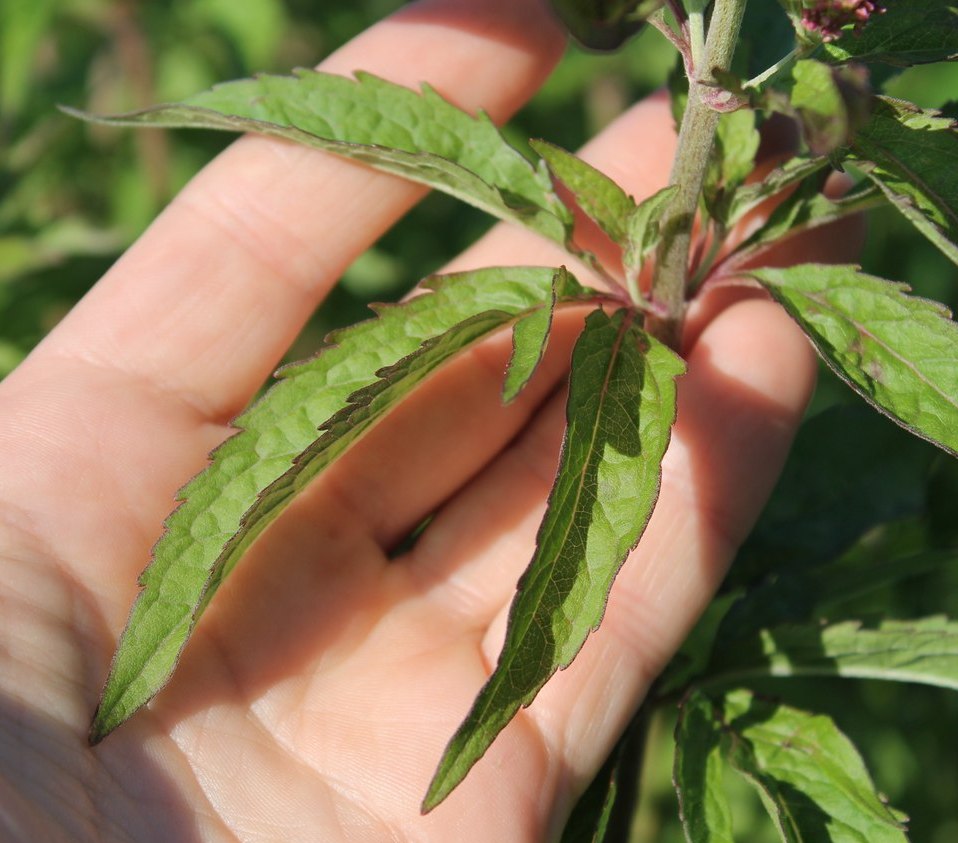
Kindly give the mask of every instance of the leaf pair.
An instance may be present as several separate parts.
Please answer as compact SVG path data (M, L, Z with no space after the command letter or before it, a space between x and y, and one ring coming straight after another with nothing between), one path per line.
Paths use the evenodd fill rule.
M379 308L379 317L333 334L328 347L314 359L281 370L279 383L234 423L241 430L213 453L211 465L180 491L181 506L171 514L141 582L143 586L120 642L91 732L91 741L100 740L148 700L166 683L198 618L222 582L256 538L310 481L391 412L411 389L451 357L490 334L524 318L536 320L539 330L519 330L507 383L514 395L533 372L545 341L540 312L551 314L553 305L590 296L565 270L524 267L479 270L430 280L431 292L399 305Z
M673 775L680 802L681 815L689 843L730 843L734 840L732 818L723 782L726 771L734 771L755 788L783 843L805 843L809 841L905 843L904 816L888 807L877 794L864 765L855 748L828 717L814 715L737 690L715 700L696 692L682 704L676 732L677 749Z

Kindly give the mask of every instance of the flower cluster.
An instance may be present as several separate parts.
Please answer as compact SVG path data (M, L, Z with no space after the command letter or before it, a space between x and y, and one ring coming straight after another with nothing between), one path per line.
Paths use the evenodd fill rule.
M856 32L868 21L871 15L885 12L876 0L813 0L803 9L801 21L806 30L815 33L825 41L831 41L839 37L844 26L854 25Z

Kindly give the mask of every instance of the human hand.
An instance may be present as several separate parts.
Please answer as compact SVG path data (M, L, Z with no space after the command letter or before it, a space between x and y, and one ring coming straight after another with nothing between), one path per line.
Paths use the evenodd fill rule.
M95 750L85 744L88 722L141 571L177 488L199 469L345 266L421 195L419 188L308 149L247 137L201 173L105 278L0 388L0 625L0 828L14 840L542 840L554 835L645 693L707 602L774 482L814 379L810 347L776 304L719 290L700 305L658 507L646 535L618 578L601 631L503 733L459 789L427 818L417 810L440 753L496 660L516 579L530 557L556 463L564 411L560 392L581 314L562 315L538 375L515 403L503 408L498 399L509 338L484 345L432 380L323 478L260 540L205 614L171 683L151 706ZM408 7L332 56L323 69L346 73L361 68L412 86L424 78L459 105L505 117L535 90L561 52L562 37L540 5L508 1L460 3L446 1ZM665 101L652 99L629 112L588 148L587 157L641 199L663 185L675 143ZM501 227L456 261L456 266L566 263L569 256L521 231ZM425 537L407 555L389 562L388 550L431 512L439 512ZM817 258L835 245L818 243Z

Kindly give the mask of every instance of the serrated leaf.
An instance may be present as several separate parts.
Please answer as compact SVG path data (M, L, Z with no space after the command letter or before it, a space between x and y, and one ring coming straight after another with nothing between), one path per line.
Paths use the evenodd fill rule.
M610 317L600 310L591 313L573 355L566 430L559 470L538 535L536 552L520 583L510 611L505 643L495 671L479 694L470 713L448 745L422 806L427 812L440 803L464 777L521 707L528 705L555 671L570 664L591 631L599 626L614 577L645 529L659 492L661 465L675 414L675 380L684 370L684 363L666 347L640 330L634 323L634 314L622 310Z
M871 15L866 25L857 31L848 31L836 40L822 44L820 50L829 60L844 62L849 61L882 62L899 66L947 60L958 56L958 10L952 0L882 0L883 13Z
M722 717L729 764L756 788L784 843L907 843L901 815L886 806L878 795L862 760L854 746L829 717L809 713L759 698L739 689L724 696Z
M530 145L545 161L555 178L567 187L584 213L589 216L615 243L623 243L627 235L627 221L637 205L634 200L613 180L581 159L557 146L542 140L532 140Z
M484 112L475 117L450 104L426 85L420 93L365 73L357 73L355 79L300 68L293 76L264 76L224 83L176 104L162 105L124 115L97 117L66 109L75 116L113 125L142 125L204 128L275 135L341 155L450 194L501 219L519 223L562 244L571 232L572 215L556 196L546 173L532 166L501 134Z
M806 332L828 365L867 401L908 430L953 454L958 454L958 327L942 304L904 294L909 287L864 274L857 267L845 265L831 266L807 264L784 269L772 268L749 270L773 295Z
M833 676L919 683L958 690L958 623L942 616L909 621L885 620L873 628L864 626L860 620L850 620L832 624L816 623L784 625L763 629L750 638L736 642L735 646L718 648L717 656L706 675L705 682L738 683L744 679L762 676Z
M958 135L953 122L904 102L878 97L869 121L859 129L853 139L851 160L880 188L895 207L952 261L958 263Z
M734 843L731 810L724 790L723 775L727 766L722 746L723 738L722 724L717 716L712 702L702 693L694 693L681 703L675 733L675 749L673 769L673 781L679 801L680 816L687 841L691 843Z
M100 740L144 704L166 683L201 612L241 555L298 491L301 472L315 472L315 463L302 456L318 440L333 444L318 429L343 420L332 418L350 404L350 396L378 382L377 372L398 363L463 322L491 310L516 317L552 298L558 275L563 299L576 296L582 289L568 273L547 268L522 267L478 270L430 280L431 292L399 305L380 308L378 317L330 336L331 345L311 360L284 369L269 393L234 422L240 431L212 453L212 463L180 492L181 505L167 520L164 534L154 548L152 563L140 579L144 587L135 604L117 650L91 731L91 741ZM367 391L368 402L377 397Z

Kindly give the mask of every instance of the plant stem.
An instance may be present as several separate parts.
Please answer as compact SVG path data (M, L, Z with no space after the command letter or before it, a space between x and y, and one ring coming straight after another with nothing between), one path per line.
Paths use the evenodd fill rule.
M689 96L679 133L678 146L669 183L678 187L675 197L662 222L662 239L656 254L656 262L652 288L652 299L664 315L650 315L645 323L648 331L674 349L679 349L685 310L690 245L694 220L720 114L708 105L708 94L715 86L713 69L728 69L736 43L747 0L715 0L705 46L705 66L696 66L689 80Z

